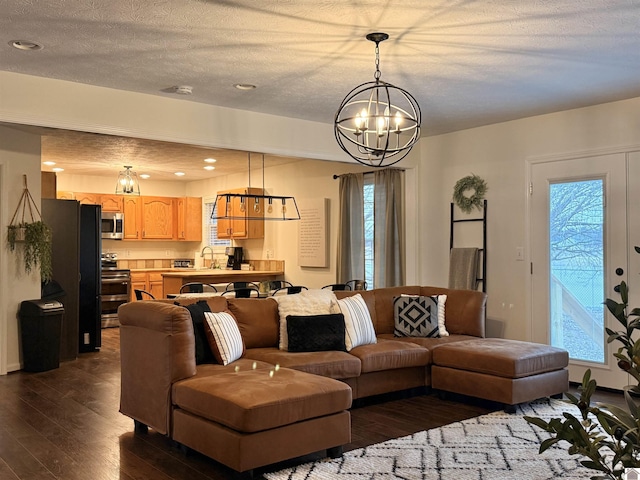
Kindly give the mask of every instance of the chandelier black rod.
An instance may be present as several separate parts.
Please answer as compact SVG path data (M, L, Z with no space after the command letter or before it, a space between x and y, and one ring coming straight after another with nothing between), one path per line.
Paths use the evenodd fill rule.
M402 168L388 168L386 169L380 169L368 171L360 172L356 172L359 173L366 174L370 174L378 172L384 170L394 170L402 172L406 171L406 169ZM334 174L333 177L334 180L346 175L350 174L351 173L346 173L344 174Z

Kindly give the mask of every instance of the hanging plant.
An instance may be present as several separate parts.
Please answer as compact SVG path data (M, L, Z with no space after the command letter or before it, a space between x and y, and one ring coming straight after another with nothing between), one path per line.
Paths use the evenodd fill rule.
M474 174L464 177L457 181L454 187L453 199L456 205L465 213L470 213L473 207L476 207L480 211L482 207L485 194L488 189L485 181L480 177ZM474 192L469 196L465 195L469 191Z
M10 251L16 251L21 255L25 272L30 273L39 266L41 281L51 280L52 272L52 231L41 219L40 212L27 187L27 176L23 175L24 186L22 195L13 216L7 232L7 245Z

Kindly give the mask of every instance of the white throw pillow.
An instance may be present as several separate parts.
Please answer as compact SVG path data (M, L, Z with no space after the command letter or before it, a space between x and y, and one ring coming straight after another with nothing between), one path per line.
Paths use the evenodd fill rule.
M376 334L370 314L366 304L361 294L357 294L338 300L338 304L345 319L345 344L348 351L357 346L377 343Z
M298 294L276 296L272 297L278 304L278 308L280 320L280 327L279 350L288 351L287 315L299 316L320 315L324 314L341 313L337 305L337 299L332 291L328 290L317 289L315 290L304 290Z
M217 361L223 365L227 365L232 362L241 358L245 351L244 343L235 318L228 312L205 312L205 331L209 345Z

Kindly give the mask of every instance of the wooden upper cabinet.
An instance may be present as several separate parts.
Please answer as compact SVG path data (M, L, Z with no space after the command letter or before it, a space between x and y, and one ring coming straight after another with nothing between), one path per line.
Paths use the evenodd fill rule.
M57 199L74 199L84 204L94 204L101 205L104 212L124 212L124 240L161 240L202 241L202 197L166 197L101 194L57 191Z
M77 192L75 194L75 200L79 201L82 204L87 204L100 205L100 194L85 193Z
M218 209L218 215L223 215L226 209L228 215L236 218L231 219L218 219L217 238L249 239L264 238L264 199L259 199L257 212L255 206L255 199L251 199L238 197L230 197L228 203L225 197L219 197L217 209ZM231 194L248 194L263 195L263 190L259 188L244 188L218 192L218 195Z
M57 191L56 196L57 199L75 200L75 194L74 192L66 191Z
M202 241L202 199L198 197L182 197L175 199L176 213L176 233L175 237L179 240L186 241Z
M141 204L140 197L134 196L126 196L123 200L124 228L124 240L137 240L142 239L141 210Z
M107 212L123 212L123 204L124 196L120 195L101 194L99 197L100 199L100 203L102 207L102 211Z
M142 236L142 240L153 239L172 240L174 231L173 224L173 198L169 197L152 197L147 196L140 197L141 201Z

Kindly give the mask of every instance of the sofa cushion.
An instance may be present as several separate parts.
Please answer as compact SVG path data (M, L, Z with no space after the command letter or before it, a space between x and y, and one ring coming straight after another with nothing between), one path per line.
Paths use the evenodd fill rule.
M235 317L244 341L246 348L271 347L278 345L279 328L278 303L272 299L238 298L228 298L228 309Z
M434 365L475 372L509 378L521 378L565 368L568 364L568 351L559 348L542 344L505 339L493 338L452 343L440 346L433 350L432 359Z
M205 312L205 330L210 347L217 362L223 365L227 365L242 357L245 349L242 337L237 324L233 316L228 312Z
M356 295L338 300L338 304L345 320L345 330L346 334L345 341L347 352L353 348L362 345L375 344L377 340L375 331L369 311L365 302L361 295Z
M287 318L288 346L288 352L338 351L346 351L345 340L345 323L343 314L329 314L325 315L298 316L290 315Z
M349 352L361 360L361 372L363 373L429 365L431 360L431 352L427 349L412 343L393 340L381 340L377 343L356 347Z
M184 380L173 385L173 402L176 407L218 423L240 432L257 432L335 413L351 407L351 388L343 383L332 379L283 368L277 371L260 369L215 375Z
M264 362L314 374L337 379L345 379L359 376L361 372L361 363L359 359L345 352L335 351L301 352L289 352L280 350L277 348L259 348L255 349L246 349L245 358L252 359Z
M395 327L394 334L398 337L443 337L448 336L445 326L445 309L446 295L432 296L423 296L404 295L394 298L393 306Z

